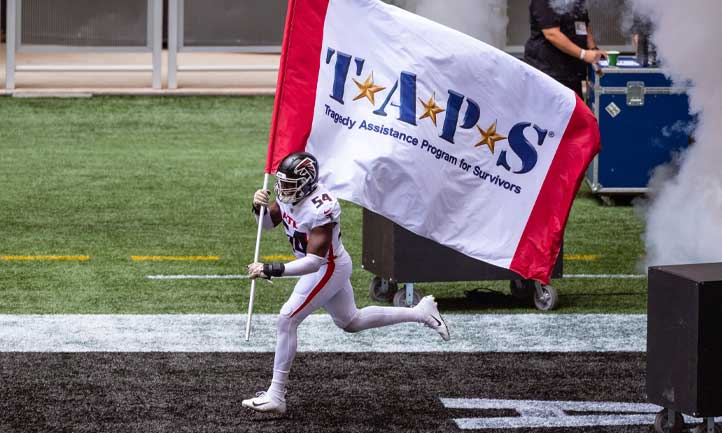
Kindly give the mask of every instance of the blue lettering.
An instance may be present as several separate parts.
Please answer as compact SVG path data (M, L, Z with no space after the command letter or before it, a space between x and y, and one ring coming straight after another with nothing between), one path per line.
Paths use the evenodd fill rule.
M543 129L535 124L533 127L537 133L539 138L538 143L539 146L542 146L548 134L548 130L544 129Z
M355 58L356 70L356 75L359 76L360 76L363 70L365 59L359 58Z
M527 122L522 122L514 126L509 133L508 143L511 149L520 159L522 163L522 168L518 171L514 171L515 174L524 174L530 172L536 165L538 158L538 153L529 141L524 135L524 131L533 124ZM508 171L512 171L507 159L507 153L505 150L500 153L499 159L497 161L497 166L502 166ZM539 146L542 145L543 141L546 136L546 130L543 135L537 128Z
M375 110L373 113L379 116L387 116L386 108L391 102L393 96L400 86L400 114L398 120L411 125L416 125L416 75L408 72L402 72L399 81L396 81L379 109Z
M332 93L329 97L344 105L344 95L346 82L352 57L349 55L341 52L337 52L337 57L335 67L334 81Z
M416 125L416 75L408 72L402 72L400 80L401 84L400 97L400 116L398 120L411 125Z
M473 100L467 97L466 100L468 105L465 117L464 123L460 127L463 129L470 129L474 127L479 121L480 117L480 108L478 104Z
M467 109L465 114L463 123L458 126L464 129L471 129L476 125L480 118L480 107L474 100L467 98L463 95L452 90L449 90L449 98L447 102L446 114L442 131L441 138L453 144L457 128L460 112L465 99L467 102Z
M374 111L373 114L380 116L387 116L387 113L385 111L386 106L390 103L392 97L396 91L398 87L398 82L397 80L394 84L394 85L384 101L380 108Z
M460 110L464 99L464 96L452 90L448 90L449 96L447 103L446 113L442 131L441 138L453 144L459 117Z

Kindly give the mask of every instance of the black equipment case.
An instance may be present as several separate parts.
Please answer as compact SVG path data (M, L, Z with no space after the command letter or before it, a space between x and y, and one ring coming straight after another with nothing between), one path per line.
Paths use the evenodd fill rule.
M413 282L438 282L500 280L511 280L513 294L521 298L532 297L537 309L548 310L553 309L557 302L557 294L555 289L523 278L514 272L471 258L452 249L417 235L383 217L364 208L363 213L363 238L362 267L376 275L370 289L371 297L376 300L389 300L393 297L395 305L414 305L422 296L413 290ZM563 271L563 255L561 251L553 271L553 278L561 278ZM406 286L396 292L395 287L402 282Z
M657 430L661 432L675 431L681 421L681 413L710 420L714 417L722 415L722 263L654 267L649 268L648 325L647 346L647 392L649 401L666 408L658 417Z

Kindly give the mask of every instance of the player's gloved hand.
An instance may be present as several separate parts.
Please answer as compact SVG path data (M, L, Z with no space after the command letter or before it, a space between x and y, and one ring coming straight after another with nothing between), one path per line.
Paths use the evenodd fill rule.
M264 273L264 264L259 262L255 262L248 265L248 273L250 279L262 278L266 279L270 279L270 277Z
M268 207L270 198L270 191L260 189L255 192L253 198L253 208L255 211L259 211L261 206Z

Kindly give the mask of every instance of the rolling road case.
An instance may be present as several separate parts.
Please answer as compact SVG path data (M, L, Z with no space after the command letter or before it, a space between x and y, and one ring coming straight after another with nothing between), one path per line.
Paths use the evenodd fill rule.
M714 425L714 416L722 416L722 263L653 267L649 269L648 323L647 342L647 393L649 401L664 408L656 417L655 428L658 433L678 433L684 426L683 414L705 419L704 423L693 429L695 433L719 433L721 428Z
M556 289L549 285L542 285L532 280L525 280L514 272L471 258L452 249L415 234L379 215L363 209L363 230L362 267L375 275L370 286L370 297L378 301L393 301L395 306L414 305L421 299L421 295L414 287L414 282L441 282L495 280L510 280L512 293L516 297L534 304L539 310L551 310L557 305L558 297ZM563 253L560 252L552 274L553 278L561 278L563 270Z
M601 195L606 202L613 202L611 196L615 194L635 194L646 193L652 171L656 167L671 161L674 153L688 147L695 120L689 113L689 104L686 87L675 87L671 80L663 74L661 69L653 67L641 67L633 57L620 57L618 67L602 66L597 73L590 67L587 84L587 102L598 119L601 136L602 149L587 170L586 180L595 194Z

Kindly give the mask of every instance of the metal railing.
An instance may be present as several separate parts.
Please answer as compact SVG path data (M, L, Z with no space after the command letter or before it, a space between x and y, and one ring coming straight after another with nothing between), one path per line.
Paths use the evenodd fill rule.
M152 87L159 90L162 86L163 0L11 0L7 0L6 19L6 89L14 90L16 82L16 73L59 72L105 72L152 73ZM187 52L210 52L278 53L282 42L286 0L166 0L168 4L167 20L168 30L168 89L178 89L178 73L183 72L278 72L278 63L240 64L179 64L179 54ZM17 64L17 53L37 53L80 52L119 53L151 53L152 61L148 64L124 64L102 65L78 64ZM607 9L596 7L601 2L593 2L590 11L594 32L600 46L609 49L632 51L629 38L622 33L620 19L623 15L624 0L614 0ZM508 19L506 49L509 53L520 54L529 34L528 0L505 0ZM416 0L386 0L411 8Z
M178 63L178 54L182 52L213 52L280 53L285 17L286 0L265 0L263 8L249 8L250 1L240 2L236 1L226 4L219 10L227 16L219 16L217 9L214 16L210 17L206 1L182 0L169 0L168 11L168 89L178 88L178 72L278 72L278 64L234 65L214 65L210 64L182 65ZM246 24L255 23L256 27L252 37L226 25L213 29L212 35L203 32L204 26L213 18L213 25L230 22L235 24L240 28L240 20L236 17L243 17ZM263 12L266 22L260 21L249 14ZM193 6L193 13L187 14L185 10ZM274 20L274 26L267 20Z
M6 51L6 89L11 90L15 89L17 72L152 72L152 88L161 89L162 37L163 0L142 0L146 4L143 43L132 43L132 33L130 39L114 40L107 38L98 38L97 33L102 32L109 33L103 28L119 19L118 14L107 13L103 16L89 17L85 20L72 23L61 21L54 9L63 6L60 0L7 0ZM22 52L43 53L76 52L102 52L125 53L146 52L152 54L152 62L147 65L129 64L102 65L54 64L16 64L17 54ZM131 2L119 3L106 3L101 4L106 8L110 5L127 5ZM27 15L22 14L25 7L31 10ZM82 6L89 6L95 3L80 2ZM73 16L65 13L65 18Z

